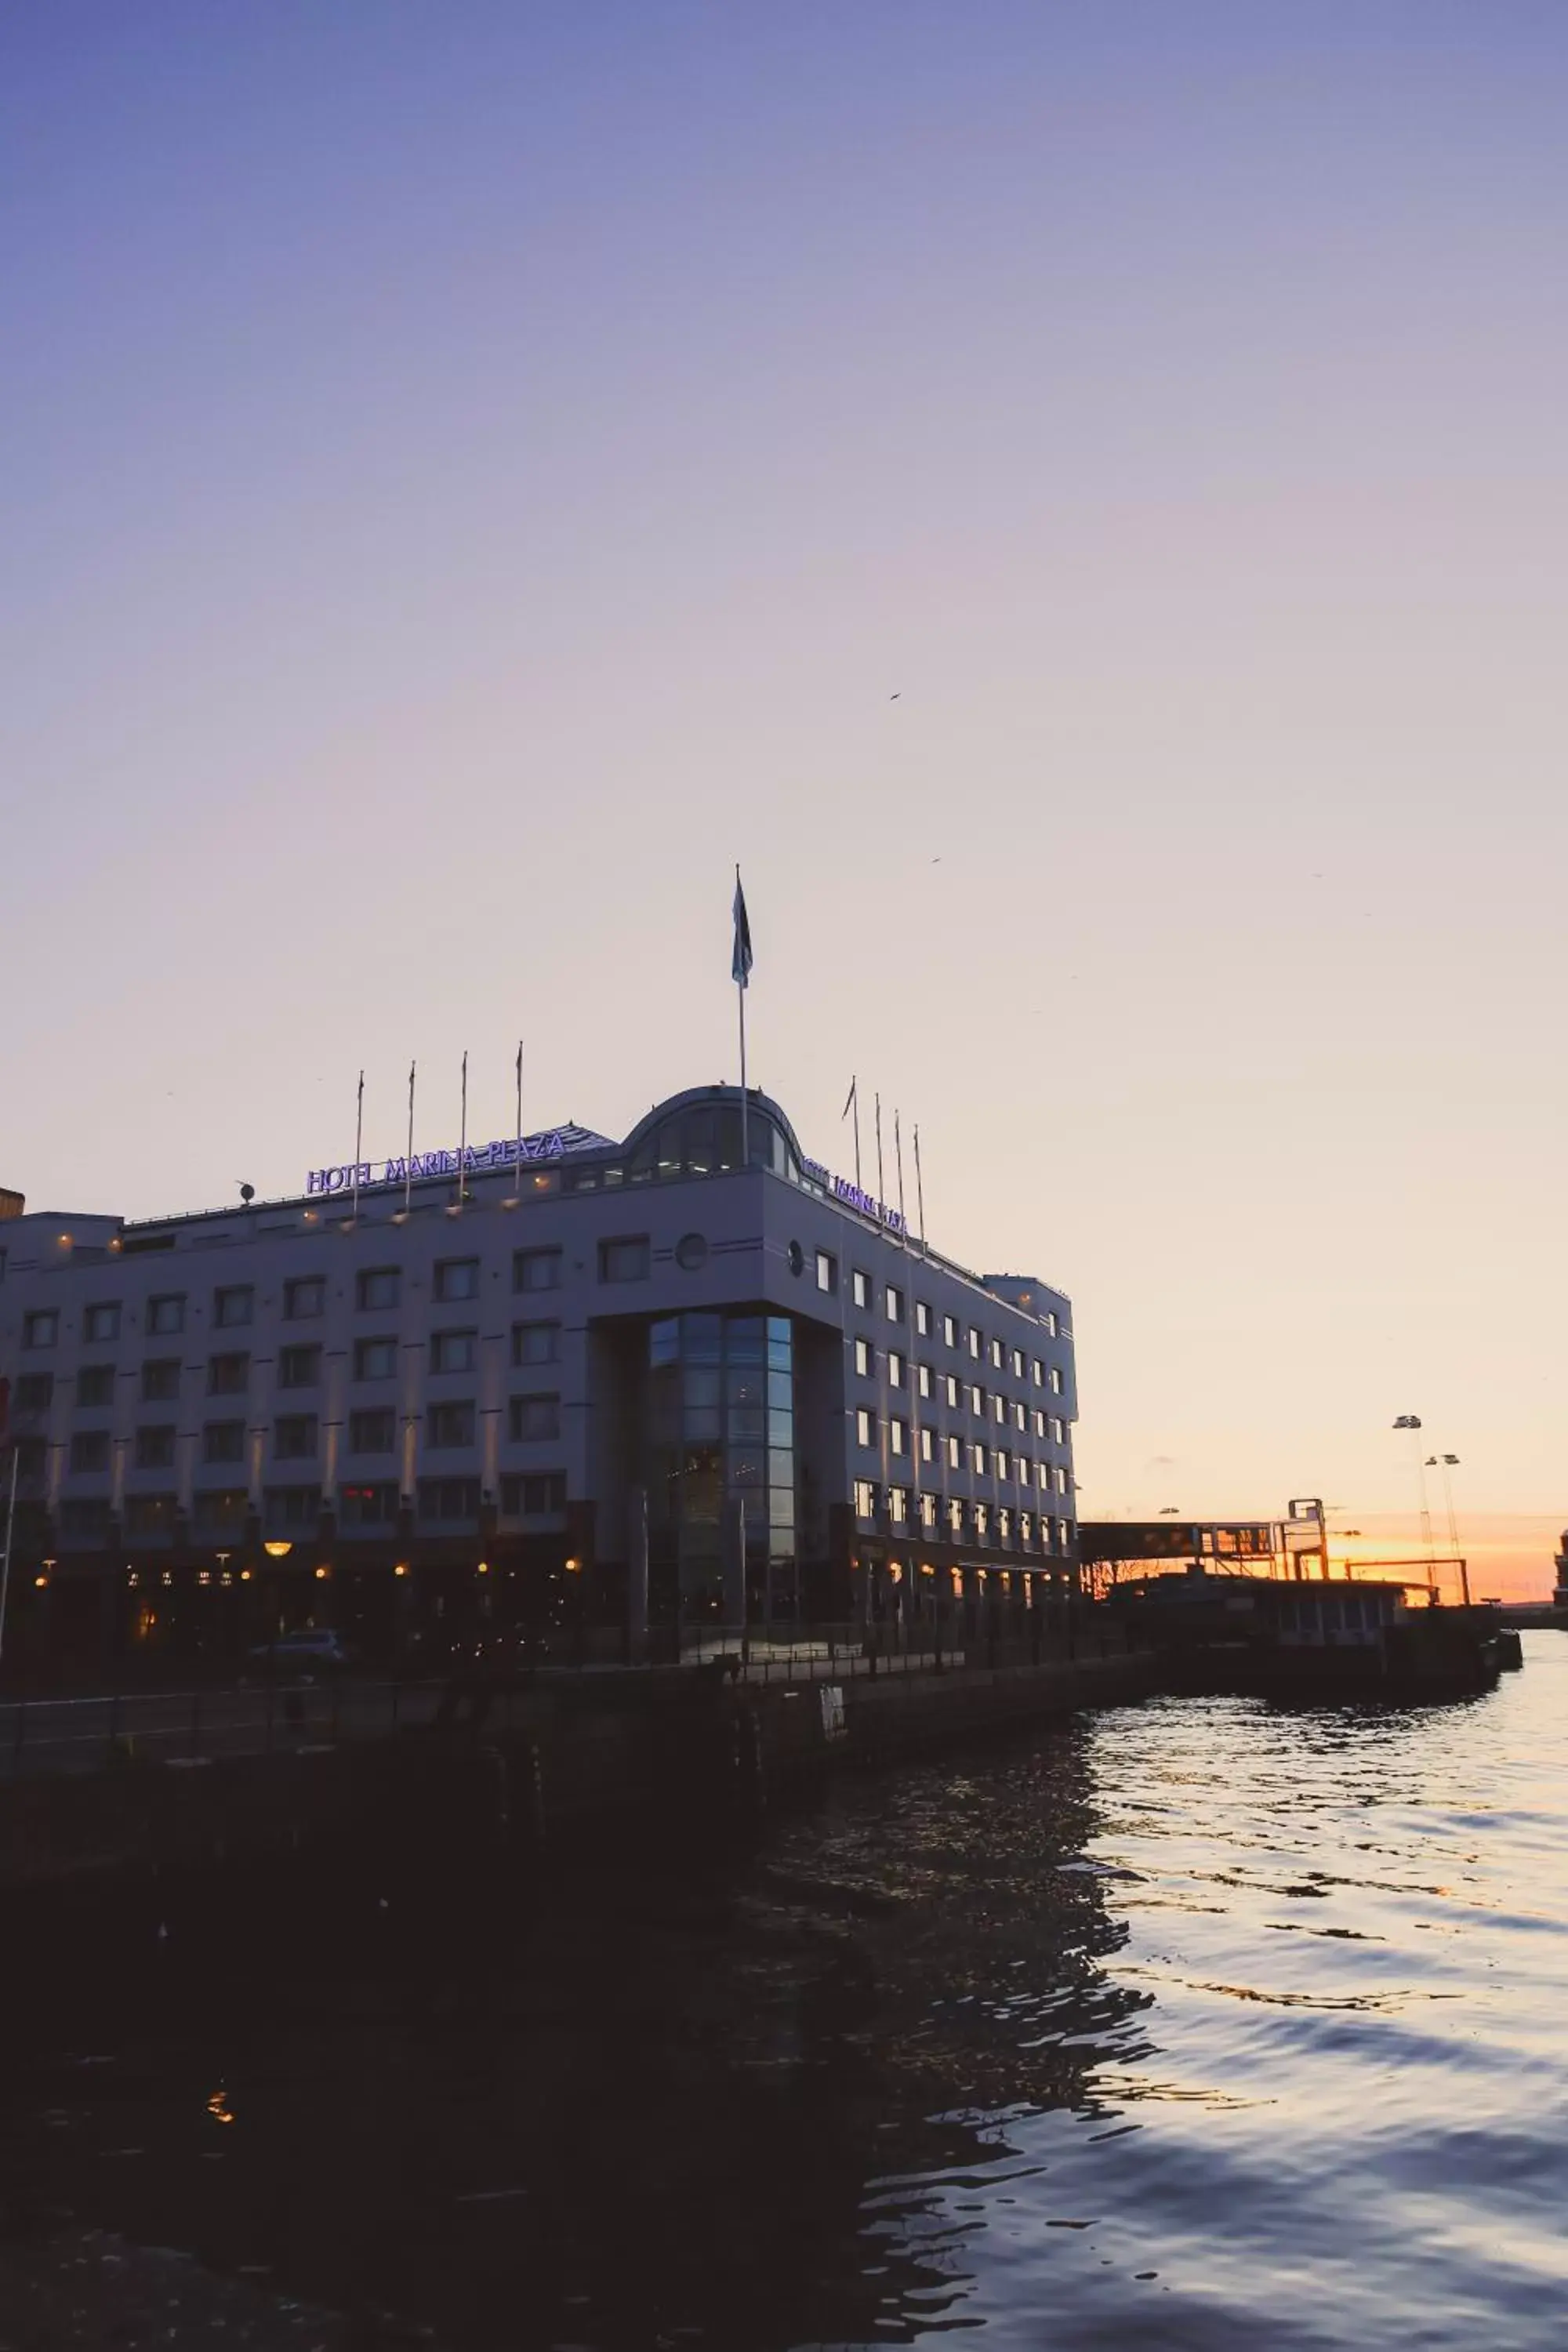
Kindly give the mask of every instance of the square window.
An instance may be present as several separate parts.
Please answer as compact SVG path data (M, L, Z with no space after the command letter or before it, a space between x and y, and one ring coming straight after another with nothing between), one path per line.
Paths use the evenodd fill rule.
M562 1279L562 1251L558 1248L535 1248L514 1253L513 1270L513 1289L521 1292L537 1292L559 1289Z
M396 1444L396 1414L392 1406L357 1410L349 1416L349 1452L357 1455L395 1453Z
M318 1444L318 1423L315 1414L279 1417L275 1423L274 1452L278 1459L309 1459L316 1457Z
M304 1319L321 1317L324 1313L325 1292L324 1276L310 1276L290 1280L284 1285L284 1315L287 1319Z
M78 1432L70 1440L69 1468L73 1475L101 1474L110 1467L110 1436L106 1430Z
M141 1396L144 1402L172 1402L179 1397L182 1367L178 1359L149 1360L142 1365L140 1381Z
M476 1409L472 1400L436 1402L429 1407L427 1421L427 1443L432 1448L442 1449L468 1447L474 1444L476 1433Z
M265 1522L268 1528L293 1531L317 1529L321 1509L321 1490L318 1485L268 1487L264 1496Z
M871 1289L870 1277L863 1271L857 1269L852 1272L852 1300L856 1307L863 1309L868 1307Z
M121 1308L119 1302L89 1305L83 1314L82 1337L87 1342L105 1342L116 1339L120 1334Z
M249 1358L247 1354L222 1354L210 1358L208 1369L208 1391L212 1394L232 1394L244 1393L247 1388Z
M885 1314L888 1320L893 1322L902 1322L904 1316L904 1297L902 1291L890 1284L885 1286Z
M56 1309L31 1311L24 1317L22 1343L25 1349L42 1349L56 1345L59 1318Z
M46 1412L52 1404L54 1390L54 1376L52 1372L34 1372L19 1377L16 1382L15 1399L17 1411L22 1413L37 1413Z
M76 1377L76 1402L78 1410L108 1408L113 1403L115 1373L113 1366L82 1367Z
M391 1526L396 1523L401 1501L398 1486L392 1483L346 1485L340 1489L340 1506L342 1523L345 1528Z
M475 1298L479 1292L479 1259L473 1257L438 1262L434 1270L433 1297L437 1302L447 1303Z
M395 1377L397 1367L397 1342L393 1337L377 1337L356 1341L353 1353L353 1375L356 1381L378 1380Z
M214 1295L214 1324L219 1328L237 1328L248 1325L253 1319L254 1290L251 1285L239 1285L218 1288Z
M915 1319L917 1335L923 1338L930 1338L932 1328L932 1313L928 1303L917 1300L915 1309Z
M858 1376L863 1378L871 1377L874 1370L874 1358L870 1343L863 1338L856 1338L852 1342L855 1372Z
M226 1421L205 1423L203 1433L203 1461L209 1464L236 1463L243 1461L245 1450L245 1424L243 1421Z
M875 1414L868 1408L857 1408L856 1414L857 1443L862 1447L871 1447L876 1442Z
M509 1475L502 1480L502 1508L508 1515L536 1518L561 1515L566 1508L566 1482L563 1471Z
M182 1294L155 1296L149 1300L144 1318L144 1332L150 1336L172 1336L184 1331L185 1299Z
M890 1387L900 1388L904 1385L904 1359L899 1351L889 1349L887 1357L888 1380Z
M650 1237L644 1235L602 1241L599 1245L599 1280L604 1283L637 1281L647 1278L650 1269Z
M459 1476L420 1480L418 1491L418 1507L421 1518L433 1521L459 1522L478 1517L480 1499L479 1480Z
M322 1351L318 1345L287 1347L281 1349L279 1358L279 1386L286 1388L310 1387L319 1384Z
M135 1433L134 1461L137 1470L164 1469L172 1467L174 1460L175 1431L172 1424L142 1426Z
M476 1365L478 1344L477 1333L472 1330L449 1330L433 1334L430 1342L430 1369L433 1374L466 1372L472 1370Z
M60 1508L61 1536L67 1539L105 1539L108 1534L110 1506L108 1498L63 1498Z
M561 1353L561 1325L553 1320L517 1324L512 1330L511 1361L516 1366L558 1362Z
M356 1281L356 1307L361 1310L386 1310L397 1307L400 1302L401 1273L398 1268L375 1268L361 1271Z
M834 1256L826 1251L818 1250L816 1254L816 1286L819 1292L833 1296L837 1290L837 1262Z
M560 1397L557 1392L517 1396L510 1399L510 1436L514 1442L528 1443L558 1439L561 1432Z

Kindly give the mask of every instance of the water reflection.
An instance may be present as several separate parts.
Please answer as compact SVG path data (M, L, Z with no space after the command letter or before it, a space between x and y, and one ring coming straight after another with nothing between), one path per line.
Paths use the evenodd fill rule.
M428 2324L449 2347L753 2347L908 2342L964 2326L1004 2346L1543 2346L1555 2340L1568 2144L1563 2069L1568 1655L1549 1648L1492 1700L1433 1715L1280 1717L1241 1702L1174 1702L1112 1715L966 1763L910 1767L841 1784L816 1812L776 1822L752 1854L630 1854L528 1916L447 1890L421 1914L326 1887L308 1915L249 1919L241 1948L216 1919L179 1930L112 1985L84 1979L13 2046L4 2186L13 2203L62 2204L143 2242L180 2244L359 2319L358 2345L396 2341L374 2313Z

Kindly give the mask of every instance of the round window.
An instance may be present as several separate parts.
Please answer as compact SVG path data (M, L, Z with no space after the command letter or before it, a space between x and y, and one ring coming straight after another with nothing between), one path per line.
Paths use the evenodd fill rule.
M678 1242L674 1253L677 1264L685 1271L699 1271L706 1265L709 1255L709 1245L704 1236L696 1233L689 1233Z
M791 1274L797 1276L803 1272L805 1261L802 1245L796 1241L791 1240L787 1249L787 1262Z

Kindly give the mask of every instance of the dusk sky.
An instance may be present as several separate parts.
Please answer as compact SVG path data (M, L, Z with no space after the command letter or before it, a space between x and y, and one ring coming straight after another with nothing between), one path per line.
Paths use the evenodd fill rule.
M729 901L741 860L755 940L751 1066L818 1157L847 1165L848 1078L921 1127L931 1238L966 1265L1041 1273L1075 1299L1083 1512L1269 1513L1316 1491L1360 1525L1413 1501L1398 1412L1457 1454L1460 1521L1540 1586L1568 1503L1564 1425L1563 795L1568 14L1558 1L845 0L668 6L660 0L46 3L0 13L3 351L0 776L7 1011L0 1053L0 1177L38 1206L153 1213L300 1189L307 1167L350 1156L362 1064L371 1157L400 1150L409 1057L418 1055L421 1143L453 1143L465 1047L476 1135L510 1132L514 1043L527 1039L528 1120L624 1131L657 1096L736 1072Z

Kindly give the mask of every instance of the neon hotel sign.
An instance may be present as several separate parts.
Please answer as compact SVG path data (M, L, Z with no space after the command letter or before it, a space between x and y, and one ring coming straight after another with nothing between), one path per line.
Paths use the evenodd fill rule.
M823 1164L803 1160L803 1171L810 1181L820 1185L838 1201L900 1235L905 1230L905 1217L847 1179L832 1174Z
M360 1162L357 1172L360 1191L426 1178L480 1172L528 1162L557 1160L565 1156L567 1146L563 1132L560 1129L521 1138L510 1138L460 1150L442 1150L375 1162ZM306 1191L309 1195L335 1195L353 1191L356 1172L353 1162L311 1170L307 1175Z

